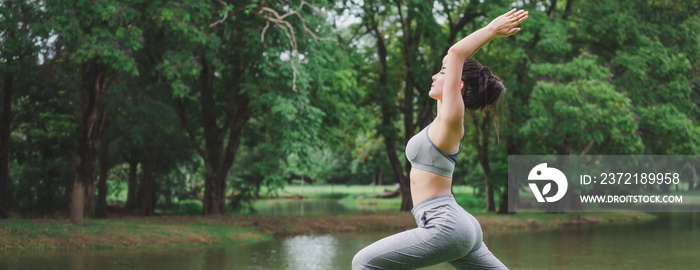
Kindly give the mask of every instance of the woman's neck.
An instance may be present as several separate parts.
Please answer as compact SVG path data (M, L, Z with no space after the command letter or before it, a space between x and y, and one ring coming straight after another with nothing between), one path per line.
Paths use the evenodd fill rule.
M437 111L436 115L440 115L441 107L442 103L441 100L438 99L437 102Z

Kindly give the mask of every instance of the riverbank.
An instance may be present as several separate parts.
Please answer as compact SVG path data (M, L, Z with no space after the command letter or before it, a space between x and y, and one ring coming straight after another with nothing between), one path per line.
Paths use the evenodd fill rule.
M166 216L162 217L123 217L101 220L89 220L82 226L74 226L66 219L12 219L0 220L0 251L18 250L65 249L100 249L234 243L261 241L276 236L307 234L328 234L348 232L384 232L388 234L414 228L415 224L413 217L409 212L390 212L362 213L308 217L261 217L239 216L191 217ZM475 213L485 233L494 233L535 230L560 229L572 227L597 226L608 224L639 223L653 220L656 216L646 213L621 213L582 213L572 214L520 213L513 215L503 215Z

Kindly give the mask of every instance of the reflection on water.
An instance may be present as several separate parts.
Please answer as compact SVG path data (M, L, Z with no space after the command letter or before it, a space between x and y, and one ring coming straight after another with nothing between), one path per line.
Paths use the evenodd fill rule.
M283 255L287 260L288 268L295 269L326 269L321 266L333 265L332 258L336 258L336 249L339 248L337 239L331 236L330 235L316 237L308 236L300 236L289 238L283 240L282 247L284 251Z
M312 198L308 199L272 199L258 200L254 201L252 206L256 211L255 215L262 216L311 216L328 215L329 213L336 214L355 212L356 210L349 209L339 203L338 199L328 198Z
M307 236L303 235L255 243L221 246L208 246L142 249L63 251L40 251L0 253L0 269L41 269L103 270L129 269L140 270L171 269L176 270L213 269L248 269L252 270L283 269L349 269L350 263L355 253L375 238L365 236L337 237L328 235L316 236Z
M512 269L700 269L700 260L697 256L700 252L700 213L661 213L659 219L645 224L618 225L550 231L503 233L485 232L485 241L491 251ZM0 253L0 269L70 269L74 270L121 269L149 270L156 269L212 269L272 269L350 269L350 263L356 251L388 234L363 234L296 236L255 243L220 246L210 246L92 251L39 251ZM424 269L452 269L447 263Z

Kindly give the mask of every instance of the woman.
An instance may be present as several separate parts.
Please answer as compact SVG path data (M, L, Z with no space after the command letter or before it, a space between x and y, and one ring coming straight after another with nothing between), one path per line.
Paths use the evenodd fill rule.
M356 254L352 263L352 269L411 269L424 267L448 261L456 269L508 269L487 248L483 242L481 229L477 220L456 203L451 192L451 181L456 159L464 132L463 120L466 107L473 110L495 107L497 101L506 89L498 78L491 74L488 68L469 58L475 52L495 37L507 37L521 30L515 27L529 16L526 11L513 9L493 20L489 25L474 32L451 47L443 60L442 69L432 77L433 84L429 93L430 97L437 100L438 115L431 124L410 139L406 147L406 154L413 167L410 173L412 197L414 205L412 212L419 227L384 238L366 247Z

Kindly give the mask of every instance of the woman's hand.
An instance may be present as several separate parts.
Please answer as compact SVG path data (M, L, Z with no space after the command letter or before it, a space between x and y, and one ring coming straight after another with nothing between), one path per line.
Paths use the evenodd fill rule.
M520 28L515 28L518 24L527 19L528 15L527 11L523 10L515 11L518 10L514 8L510 11L498 17L491 22L488 26L490 28L494 31L494 36L499 37L506 37L512 35L521 30Z

